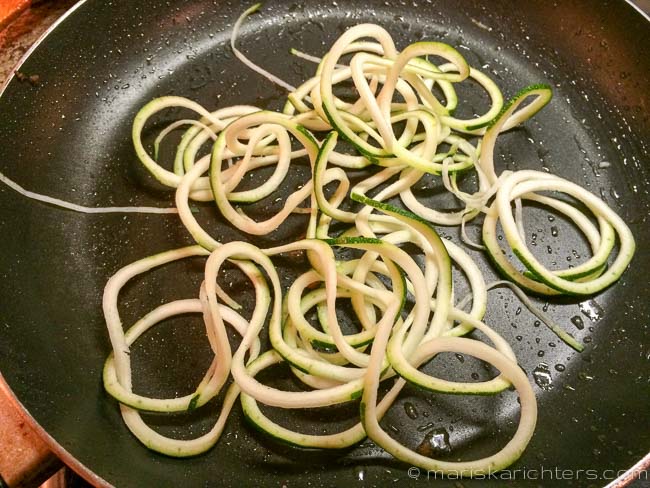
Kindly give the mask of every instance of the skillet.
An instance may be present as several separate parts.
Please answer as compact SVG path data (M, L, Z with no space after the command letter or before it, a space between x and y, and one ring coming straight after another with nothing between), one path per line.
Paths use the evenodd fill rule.
M547 168L601 195L629 224L639 244L636 256L620 283L590 300L539 301L587 347L581 355L573 352L535 322L507 292L495 292L487 318L511 342L523 368L535 379L540 412L536 434L521 459L513 466L538 477L544 470L572 470L568 475L548 474L538 485L564 484L570 476L574 486L604 485L638 462L647 466L650 443L650 342L647 274L650 202L648 172L650 58L647 46L649 21L627 3L574 0L565 2L434 2L320 2L309 0L295 3L271 1L242 28L241 45L253 59L294 84L311 72L314 67L287 54L291 46L319 55L348 26L365 21L383 24L401 45L424 38L438 38L459 48L474 66L485 66L508 97L526 85L544 81L554 87L554 101L531 122L499 139L501 168ZM5 187L0 188L0 372L54 451L93 484L120 486L337 486L361 480L373 487L395 481L417 485L424 481L368 442L346 452L304 452L280 446L255 433L236 410L218 446L204 455L182 461L148 452L123 427L116 404L102 391L101 366L110 349L101 314L101 292L108 277L122 266L141 257L192 242L173 216L80 215L29 201ZM171 196L140 170L130 143L130 127L134 114L148 99L167 94L187 96L209 107L246 103L278 109L285 93L240 64L226 47L231 25L247 4L219 1L82 1L25 60L20 71L41 76L37 87L11 79L0 98L0 171L31 190L91 206L134 204L168 206ZM432 432L444 432L452 451L441 455L470 458L487 453L506 441L517 418L514 398L451 398L426 395L411 388L385 418L396 435L416 445ZM191 320L162 325L133 352L141 389L150 394L168 394L189 387L210 358L198 323ZM126 322L165 300L192 295L200 279L201 263L195 262L151 273L121 295ZM546 214L532 209L531 227L539 227L538 244L564 259L585 245L569 225L550 232ZM315 420L331 426L345 423L346 409L293 414L286 425L300 426ZM184 422L153 415L149 420L164 432L184 435ZM215 218L215 233L225 241L246 238ZM195 412L190 432L198 432L209 424L213 411ZM511 482L515 487L530 484L522 471ZM463 486L482 486L486 480L463 480ZM273 237L282 241L296 231L290 228ZM178 115L170 112L158 124Z

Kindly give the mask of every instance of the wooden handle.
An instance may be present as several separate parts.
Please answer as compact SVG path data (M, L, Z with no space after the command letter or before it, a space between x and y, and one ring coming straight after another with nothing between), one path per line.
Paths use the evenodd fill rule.
M9 488L35 488L52 476L62 465L61 461L56 457L29 424L19 411L3 380L0 377L0 476Z

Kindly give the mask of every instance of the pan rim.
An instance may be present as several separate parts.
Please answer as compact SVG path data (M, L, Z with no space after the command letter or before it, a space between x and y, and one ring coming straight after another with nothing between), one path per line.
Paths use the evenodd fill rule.
M113 486L82 463L50 435L32 416L16 396L0 371L0 389L10 401L10 407L15 409L54 454L67 466L90 483L101 488L112 488ZM23 65L37 48L45 41L48 36L80 8L88 0L79 0L49 26L27 50L18 61L0 87L0 98L3 94L16 75L16 71Z

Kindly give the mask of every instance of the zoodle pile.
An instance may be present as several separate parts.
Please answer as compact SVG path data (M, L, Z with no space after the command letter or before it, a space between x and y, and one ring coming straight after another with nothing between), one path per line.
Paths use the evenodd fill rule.
M140 161L158 181L174 189L179 218L197 244L146 257L119 270L106 285L103 307L113 349L102 374L106 391L119 401L125 424L146 447L173 457L194 456L211 448L220 438L232 407L239 401L247 419L261 430L286 443L309 448L341 449L358 443L367 437L404 463L424 469L470 476L502 469L519 458L532 436L538 415L534 392L510 345L495 329L483 322L490 287L506 284L568 345L579 351L583 346L531 303L522 290L539 295L592 295L615 283L631 260L635 244L627 225L600 199L579 186L556 175L534 170L496 172L493 155L498 135L525 122L551 100L551 89L545 85L528 86L506 104L498 87L487 75L469 65L459 51L441 42L416 42L399 51L389 33L379 25L361 24L346 30L321 59L293 50L294 54L318 62L314 75L295 88L283 83L290 91L282 113L241 105L210 111L189 99L173 96L157 98L141 108L133 123L133 142ZM380 422L407 382L434 393L495 394L514 386L521 404L518 428L510 441L496 453L482 459L454 462L429 458L394 440ZM152 398L133 392L129 347L148 330L169 317L190 313L202 315L214 360L193 392L176 398ZM154 268L198 255L205 258L205 275L196 298L175 300L157 307L124 331L118 308L118 293L128 281ZM593 256L578 266L563 270L547 269L527 247L523 222L525 201L548 207L570 219L589 241ZM317 408L359 400L359 422L342 432L319 436L293 431L266 416L261 405L291 409ZM140 412L188 412L209 402L226 388L218 419L210 432L188 441L165 437L143 422ZM473 356L495 367L501 374L487 382L450 381L425 373L421 367L443 351ZM308 159L312 175L285 200L281 209L264 221L254 220L245 212L274 198L299 159ZM214 200L221 218L252 237L248 241L219 242L197 220L191 202ZM505 280L487 284L476 263L461 245L439 237L435 226L461 226L467 245L483 249ZM460 211L438 210L418 200L414 187L433 174L459 202ZM253 310L244 310L219 282L221 269L235 266L245 275L256 295ZM156 113L173 106L193 110L197 118L177 121L160 132L150 152L141 139L147 122ZM270 248L256 247L254 238L274 232L294 213L306 214L303 238ZM489 95L490 107L485 113L466 119L453 116L460 102L456 86L468 82ZM280 363L286 363L304 388L286 392L260 382L259 373ZM274 257L302 251L310 266L284 290ZM161 140L180 127L185 127L170 171L157 162ZM358 330L345 332L335 312L343 301L351 304ZM482 218L482 245L471 243L465 233L464 224ZM466 296L457 296L452 264L465 275L472 291ZM232 46L239 58L267 77L280 82L250 62L234 45L239 25L257 6L240 16L233 33ZM475 172L475 191L460 190L460 174ZM233 351L228 337L228 327L241 334L241 344ZM475 329L488 341L465 337ZM513 257L497 234L499 224ZM256 187L242 190L255 174ZM271 175L260 183L260 169ZM269 341L260 339L266 327Z

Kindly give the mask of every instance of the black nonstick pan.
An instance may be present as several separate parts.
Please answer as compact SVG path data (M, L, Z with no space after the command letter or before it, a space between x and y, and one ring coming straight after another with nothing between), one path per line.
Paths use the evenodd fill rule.
M289 55L291 46L318 55L347 27L362 22L380 23L392 33L400 46L421 39L439 39L460 49L472 64L490 73L508 97L529 84L544 82L554 87L554 100L532 121L500 138L497 157L500 168L546 168L587 188L607 201L630 225L639 247L629 269L618 284L590 299L537 301L587 347L581 355L571 350L527 313L507 290L492 292L487 320L510 341L537 394L540 414L536 433L522 458L501 478L486 480L437 480L441 486L501 486L506 480L513 486L604 486L633 466L647 467L650 447L650 314L648 276L650 269L649 183L650 103L650 22L626 1L571 0L559 2L416 0L306 1L269 1L243 27L240 46L253 60L294 84L313 72L313 65ZM81 215L26 199L0 185L0 371L17 398L57 454L93 484L123 487L162 486L344 486L350 483L375 486L427 483L432 477L396 462L369 441L342 453L302 451L279 445L253 430L235 410L217 447L202 456L181 460L152 453L137 442L122 424L117 404L102 389L101 368L110 348L101 312L101 294L107 278L124 265L146 255L192 242L174 215ZM0 98L0 171L30 190L89 206L127 205L171 206L171 195L141 170L131 145L130 128L135 112L153 97L171 94L189 97L210 108L245 103L278 110L286 93L237 61L227 45L232 25L247 3L201 0L99 1L83 1L43 39L19 68L25 75L39 74L37 86L12 78ZM513 395L473 398L445 397L408 389L386 417L385 425L412 446L436 440L435 455L467 459L496 450L513 432L518 416ZM133 352L140 389L151 394L182 392L195 382L209 360L209 351L197 318L160 325ZM167 300L193 296L202 274L199 260L151 273L125 290L121 301L126 321ZM557 218L552 226L545 211L530 209L540 255L552 248L552 259L568 260L587 250L577 232ZM285 418L286 425L345 424L349 409L295 413ZM188 435L187 422L152 415L147 419L164 432ZM248 238L221 222L215 209L212 215L214 233L224 241ZM205 408L193 413L188 433L197 434L210 423L215 409ZM286 228L260 244L288 238L295 228ZM155 125L180 115L164 112ZM490 373L468 361L481 375Z

